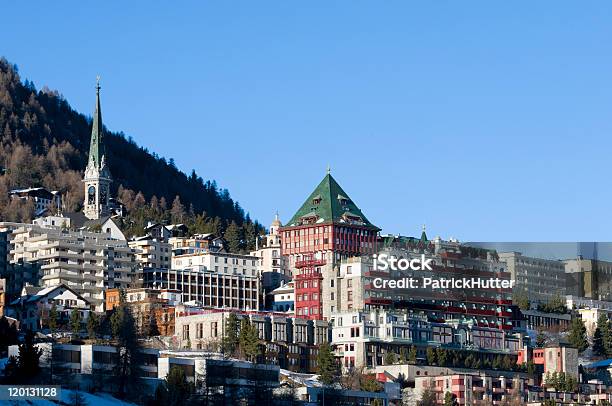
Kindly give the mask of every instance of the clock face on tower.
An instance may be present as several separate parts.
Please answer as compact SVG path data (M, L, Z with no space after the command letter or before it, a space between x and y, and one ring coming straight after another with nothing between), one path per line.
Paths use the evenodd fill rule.
M88 204L95 204L95 187L93 186L89 186L87 195L88 194L87 198Z

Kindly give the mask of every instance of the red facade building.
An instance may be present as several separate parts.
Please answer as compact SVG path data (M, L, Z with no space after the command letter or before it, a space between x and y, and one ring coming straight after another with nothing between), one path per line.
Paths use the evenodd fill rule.
M281 230L283 254L287 256L295 282L295 316L313 319L323 319L322 302L322 285L325 281L323 269L333 270L341 260L349 257L375 254L377 247L377 236L379 228L370 223L360 210L342 189L329 172L296 213Z

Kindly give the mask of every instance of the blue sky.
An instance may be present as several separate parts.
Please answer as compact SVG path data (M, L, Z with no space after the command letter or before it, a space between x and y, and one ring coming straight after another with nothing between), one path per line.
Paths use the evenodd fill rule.
M101 74L104 123L112 130L123 131L141 144L175 161L186 172L193 168L205 179L217 179L253 216L267 225L277 209L286 221L325 174L328 163L338 181L371 220L386 232L416 235L424 222L430 234L469 240L517 241L612 240L610 153L612 146L612 2L526 1L516 2L460 1L333 1L105 2L94 7L83 2L41 2L6 2L0 27L0 54L19 66L22 77L60 91L77 110L92 114L96 74Z

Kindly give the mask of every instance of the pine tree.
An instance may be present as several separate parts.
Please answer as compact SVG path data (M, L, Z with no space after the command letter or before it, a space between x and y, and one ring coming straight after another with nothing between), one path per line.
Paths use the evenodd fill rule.
M578 349L579 354L588 348L587 332L583 320L579 317L574 317L571 322L570 330L569 334L568 339L571 345Z
M229 252L234 253L240 253L242 246L242 241L241 236L240 229L234 221L232 221L225 231L224 238L228 245Z
M417 402L417 406L435 406L437 405L436 394L432 389L428 388L426 388L422 393L421 399Z
M319 375L319 379L322 384L327 385L331 385L335 380L339 373L338 368L334 354L332 348L329 343L325 342L319 346L317 358L317 372Z
M97 333L100 326L100 321L99 317L95 312L91 312L89 315L87 322L87 329L88 335L90 339L96 339Z
M221 345L223 353L232 356L235 352L239 344L238 331L238 325L239 321L235 313L230 313L225 323L225 330Z
M256 362L256 358L259 353L259 342L258 331L256 327L249 322L248 318L246 317L242 319L239 338L240 348L246 359L252 362Z
M140 373L140 351L136 329L135 321L125 299L125 292L120 290L119 301L119 305L114 308L110 321L112 334L116 344L116 349L118 354L115 372L116 381L118 385L118 394L120 398L125 398L129 390L137 390Z
M385 365L391 365L395 363L396 361L397 356L396 355L393 351L387 351L385 355L384 361Z
M446 392L444 398L444 406L454 406L456 403L453 394L450 392Z
M163 404L170 406L181 406L187 403L189 397L193 390L193 386L188 383L183 369L177 366L173 366L170 370L165 380L166 396L166 402Z
M408 363L411 364L416 364L417 360L417 351L415 346L411 346L409 351L408 354Z
M58 324L58 314L56 306L54 302L49 312L48 319L48 326L51 333L52 335L57 330Z
M603 336L600 326L599 328L600 324L598 321L598 326L595 330L593 336L593 343L592 345L593 353L598 356L606 356L607 352L604 343Z
M603 312L598 318L597 327L600 331L601 335L601 340L603 347L604 351L605 352L601 354L608 357L612 357L612 330L611 323L608 319L607 315Z
M428 347L426 351L426 354L427 364L431 366L437 365L436 362L437 358L436 357L436 352L434 348L430 347Z
M18 352L19 350L18 365L18 374L21 380L30 380L36 377L40 371L39 361L43 351L34 345L34 333L30 330L28 330L25 335L23 344L19 345Z
M79 334L81 327L81 320L80 313L77 309L73 309L71 312L70 324L72 333L76 336Z

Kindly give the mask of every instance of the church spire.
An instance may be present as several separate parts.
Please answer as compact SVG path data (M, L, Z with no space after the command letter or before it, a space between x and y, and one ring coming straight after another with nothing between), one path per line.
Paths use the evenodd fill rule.
M103 129L100 100L100 76L97 76L96 91L96 103L92 126L88 165L92 165L95 169L100 170L105 164L106 154L103 133Z

